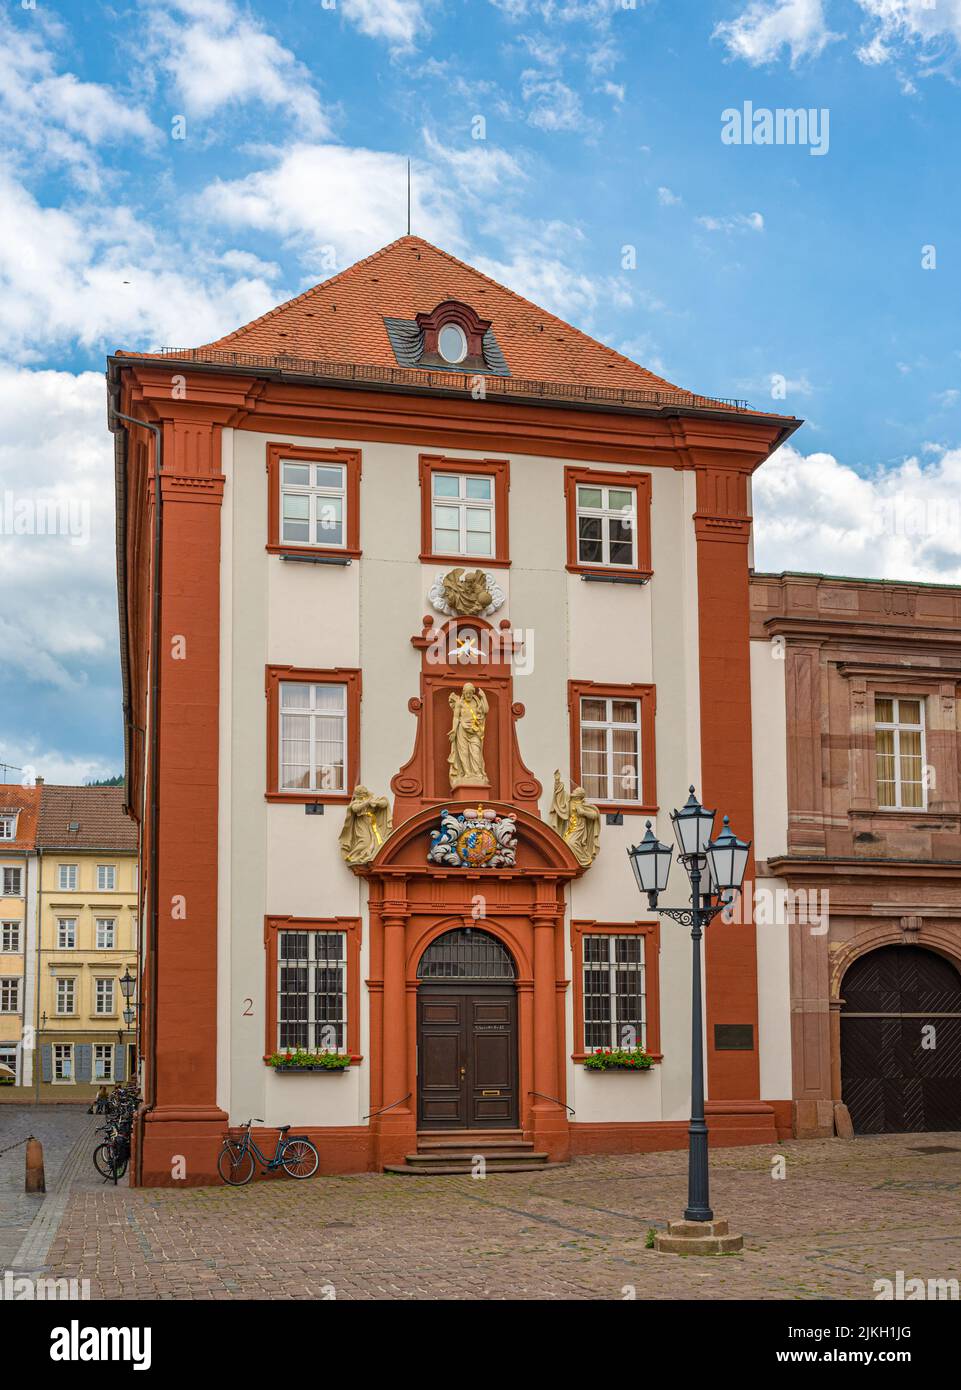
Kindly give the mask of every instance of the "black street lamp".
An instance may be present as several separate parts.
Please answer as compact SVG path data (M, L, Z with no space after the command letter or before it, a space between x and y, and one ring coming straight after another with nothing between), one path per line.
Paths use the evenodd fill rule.
M648 820L646 834L639 844L627 850L639 890L647 894L650 909L692 928L692 1067L688 1202L684 1215L686 1221L713 1222L709 1198L708 1134L704 1113L703 1011L701 965L701 941L704 929L741 888L751 844L737 839L724 816L723 828L716 840L711 838L716 813L700 805L691 786L688 803L671 814L681 862L689 877L691 889L691 908L657 908L658 894L666 889L673 847L657 842Z
M127 1001L131 1000L135 991L136 981L135 977L130 974L129 965L125 968L124 974L119 981L123 997Z

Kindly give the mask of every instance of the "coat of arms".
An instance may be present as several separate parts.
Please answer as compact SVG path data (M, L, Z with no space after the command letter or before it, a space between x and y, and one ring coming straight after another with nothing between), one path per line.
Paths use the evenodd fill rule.
M445 807L441 812L441 828L431 832L431 843L427 856L428 862L451 867L477 868L482 867L514 867L516 852L516 816L502 816L494 809L480 807L455 813Z

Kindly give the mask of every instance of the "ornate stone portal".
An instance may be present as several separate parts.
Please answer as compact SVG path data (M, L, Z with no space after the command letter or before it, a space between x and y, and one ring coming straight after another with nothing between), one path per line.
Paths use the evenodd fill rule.
M361 865L371 862L393 829L387 797L374 797L365 786L358 785L354 790L346 811L345 820L339 839L341 855L347 865Z
M441 828L431 832L427 862L452 867L477 868L516 867L516 815L503 816L491 808L479 808L454 814L447 808L441 810Z
M555 770L553 795L549 815L550 824L568 846L578 863L589 868L598 854L600 834L600 813L597 807L587 802L584 788L574 786L568 794L562 781L559 770Z
M437 611L449 616L489 616L504 605L505 596L493 573L477 569L470 572L459 566L445 574L439 574L428 593L428 600Z
M452 726L449 733L450 751L448 756L450 785L452 790L462 787L490 787L484 764L484 740L489 707L487 698L483 691L469 682L464 684L460 693L451 690L448 698L452 716Z

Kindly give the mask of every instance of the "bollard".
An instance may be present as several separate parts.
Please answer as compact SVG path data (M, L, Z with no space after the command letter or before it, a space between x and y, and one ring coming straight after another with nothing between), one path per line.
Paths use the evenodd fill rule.
M26 1156L25 1193L46 1193L42 1143L32 1136L27 1139Z

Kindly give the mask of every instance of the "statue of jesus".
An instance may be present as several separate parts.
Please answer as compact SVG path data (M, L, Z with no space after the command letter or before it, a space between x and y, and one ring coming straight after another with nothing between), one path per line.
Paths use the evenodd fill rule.
M471 683L465 683L460 693L452 691L448 697L452 715L452 726L448 736L450 741L449 766L449 779L452 790L462 786L488 787L490 783L486 774L483 751L486 722L489 707L486 695Z

